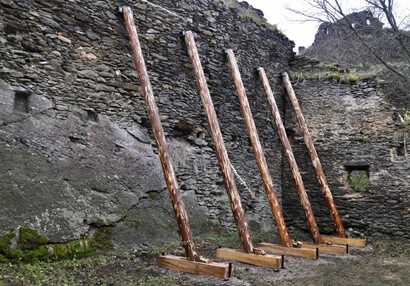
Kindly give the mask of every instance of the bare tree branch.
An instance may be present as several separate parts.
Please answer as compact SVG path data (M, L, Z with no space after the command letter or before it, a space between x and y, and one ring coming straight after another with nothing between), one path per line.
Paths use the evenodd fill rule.
M290 11L305 18L323 23L331 23L342 31L346 33L350 31L369 52L382 64L389 70L410 85L410 79L408 74L402 72L402 71L391 64L376 50L364 39L363 34L356 28L354 23L350 20L340 0L303 0L311 9L301 11L297 9L288 8ZM404 33L399 28L394 12L395 4L394 0L364 0L367 4L367 10L373 14L377 14L384 17L391 27L392 33L388 33L397 41L408 63L410 63L410 52L407 45L409 36Z

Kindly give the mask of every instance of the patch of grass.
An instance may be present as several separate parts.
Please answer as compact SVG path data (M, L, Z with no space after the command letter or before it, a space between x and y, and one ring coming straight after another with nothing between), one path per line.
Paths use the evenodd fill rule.
M204 285L218 285L225 282L217 278L207 277L169 270L158 267L156 260L150 253L155 251L133 253L119 253L108 255L101 255L80 259L76 259L54 262L17 263L13 264L7 263L0 264L0 285L74 285L169 285L173 286ZM309 260L299 259L294 263L289 263L287 270L280 270L279 274L271 269L249 265L241 265L235 269L236 284L263 285L272 285L273 281L275 285L343 285L353 280L355 285L371 286L376 285L409 285L408 267L409 259L409 241L394 241L378 240L365 249L353 248L351 254L343 257L336 255L320 257L320 265ZM215 241L229 243L238 240L236 232L210 240L206 240L198 250L202 253L215 253ZM178 244L170 244L163 246L164 250L175 249Z
M206 239L212 242L216 242L220 247L231 247L235 246L240 242L238 234L235 232L229 232L220 236L214 237L207 237Z

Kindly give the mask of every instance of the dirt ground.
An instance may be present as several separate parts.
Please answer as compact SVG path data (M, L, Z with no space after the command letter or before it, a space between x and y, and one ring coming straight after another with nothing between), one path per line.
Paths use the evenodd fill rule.
M350 254L320 254L319 260L286 257L287 268L278 270L234 262L235 272L234 276L228 280L205 276L189 274L161 268L157 266L156 259L163 252L171 254L183 255L182 249L176 245L168 245L160 248L143 250L132 253L113 253L109 255L101 255L82 259L57 262L37 262L33 264L12 264L6 263L0 264L0 285L167 285L305 285L397 285L410 285L410 241L384 241L380 240L372 242L364 248L350 248ZM236 237L227 236L222 238L204 239L197 240L197 247L203 256L214 259L215 249L220 246L235 248L239 247Z

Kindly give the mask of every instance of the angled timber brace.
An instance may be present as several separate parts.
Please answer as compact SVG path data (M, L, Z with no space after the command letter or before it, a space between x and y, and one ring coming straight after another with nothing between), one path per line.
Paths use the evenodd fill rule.
M145 63L134 22L132 11L129 7L120 7L119 11L123 13L132 49L134 61L140 80L147 109L154 135L157 145L164 175L181 235L187 258L169 255L159 257L158 262L160 266L171 268L177 270L188 272L215 276L225 278L232 276L233 268L230 264L216 263L199 258L196 249L188 217L169 154L157 107L146 68Z
M244 252L222 248L217 250L217 257L227 259L232 259L251 264L276 268L284 268L284 257L271 255L261 255L260 250L254 248L245 215L242 206L241 201L228 156L224 143L222 135L207 83L200 60L194 37L191 31L184 32L185 40L199 91L214 143L217 155L220 165L227 193L229 198L237 229L242 245Z

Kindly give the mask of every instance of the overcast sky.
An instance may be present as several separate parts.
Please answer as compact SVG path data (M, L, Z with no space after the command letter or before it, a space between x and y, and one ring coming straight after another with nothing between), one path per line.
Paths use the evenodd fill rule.
M286 10L286 5L296 9L302 9L307 7L302 3L306 0L245 0L255 8L262 10L269 23L277 25L280 30L286 34L289 38L295 42L296 48L299 46L309 47L313 42L315 33L319 24L311 22L303 22L305 23L291 21L297 19L297 16ZM409 21L410 15L410 0L395 0L395 3L398 8L397 11L400 15L400 19L407 17L407 21ZM354 9L358 9L364 7L366 1L362 0L341 0L346 7L351 7Z

